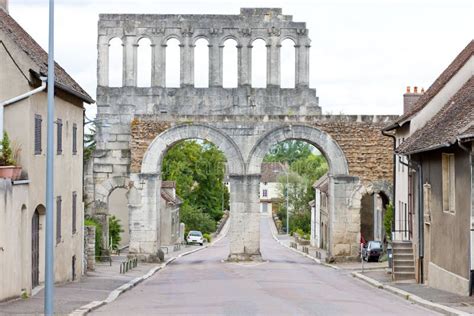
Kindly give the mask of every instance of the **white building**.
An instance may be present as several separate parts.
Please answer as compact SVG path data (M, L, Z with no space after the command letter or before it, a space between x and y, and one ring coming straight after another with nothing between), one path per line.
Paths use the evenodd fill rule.
M261 213L267 214L271 214L274 205L282 201L282 194L283 187L279 181L282 176L284 177L288 171L288 167L286 165L279 162L271 162L269 163L262 163L261 173L260 188L260 209Z
M313 188L315 189L315 199L310 202L311 210L311 231L310 240L311 246L316 247L323 249L327 249L328 235L328 224L329 220L328 205L328 185L329 183L327 173L324 175L313 184Z

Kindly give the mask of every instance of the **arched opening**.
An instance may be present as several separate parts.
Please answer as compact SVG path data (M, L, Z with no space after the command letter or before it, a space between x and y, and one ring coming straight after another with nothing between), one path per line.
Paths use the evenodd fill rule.
M202 38L195 41L194 56L194 86L197 88L209 88L209 43L206 39Z
M150 87L151 85L152 56L152 50L151 43L150 39L146 38L142 38L138 41L137 56L137 87Z
M44 258L45 250L44 246L45 230L43 229L45 224L45 207L42 205L38 205L35 210L31 219L31 276L32 288L37 286L44 281Z
M384 224L384 218L387 207L389 203L389 199L384 192L368 192L363 194L361 199L360 218L360 226L361 240L367 242L372 240L379 241L384 241L386 238Z
M203 234L204 238L220 229L218 224L223 218L227 219L229 207L229 191L225 184L226 158L223 152L213 143L199 139L187 139L175 143L167 149L162 162L162 175L160 205L160 238L162 248L182 242L188 242L194 237L187 238L191 232L199 232ZM195 243L199 244L203 242L196 239ZM179 224L184 222L184 232L183 227Z
M280 51L280 58L281 88L295 88L295 72L296 68L295 49L295 44L293 40L289 39L282 40Z
M328 194L328 181L327 174L329 167L326 159L316 147L306 141L289 139L278 143L272 146L264 158L261 166L260 195L261 213L269 212L276 219L275 223L280 232L284 234L288 232L292 235L295 241L304 244L313 244L317 247L323 247L324 231L323 227L329 223L329 212L325 198Z
M122 40L116 37L109 41L109 68L108 66L109 74L109 87L122 87L123 83L123 47Z
M166 43L166 80L166 87L175 88L179 88L180 86L180 41L174 38L170 38Z
M110 194L108 198L108 203L109 225L109 239L112 239L109 242L114 250L122 248L128 246L130 240L129 223L129 219L128 200L127 196L128 190L124 188L118 187L113 190Z
M267 49L265 41L261 39L258 39L252 42L252 63L251 67L252 79L252 87L257 88L265 88L267 84Z
M228 39L224 42L223 53L223 88L234 88L238 86L238 59L237 42L233 39Z

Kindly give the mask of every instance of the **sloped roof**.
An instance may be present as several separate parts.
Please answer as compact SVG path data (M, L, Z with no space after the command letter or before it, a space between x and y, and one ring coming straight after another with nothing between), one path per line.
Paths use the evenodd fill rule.
M319 191L326 192L328 191L328 173L325 173L324 175L314 182L313 187L314 188L316 189L317 188L321 190Z
M426 125L418 130L397 148L396 152L403 154L410 154L432 150L438 148L449 146L455 143L458 139L461 140L468 138L474 138L474 75L465 84L449 101Z
M278 162L263 162L261 168L261 182L278 182L278 177L285 175L285 171L289 169L288 168L285 164Z
M18 47L26 53L37 67L34 69L29 69L34 73L42 75L47 75L48 54L10 15L2 9L0 9L0 31L4 32ZM94 103L94 101L70 75L57 63L55 63L55 86L78 97L87 103Z
M429 102L449 81L462 67L470 58L474 53L474 40L471 41L459 54L434 82L426 92L419 98L410 111L400 116L396 121L392 123L388 126L383 129L384 131L388 131L396 128L403 125L405 122L409 121L412 117L426 106Z

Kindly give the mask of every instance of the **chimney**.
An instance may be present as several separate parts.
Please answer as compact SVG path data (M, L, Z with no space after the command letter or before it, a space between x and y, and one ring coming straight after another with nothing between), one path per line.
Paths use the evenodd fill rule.
M411 91L411 87L407 85L406 92L403 96L403 106L404 110L403 112L404 114L410 111L413 107L413 106L417 101L423 94L424 93L424 89L422 87L421 92L418 92L418 88L416 85L413 89L413 91Z
M8 7L9 5L9 0L0 0L0 9L2 9L7 13L9 13Z

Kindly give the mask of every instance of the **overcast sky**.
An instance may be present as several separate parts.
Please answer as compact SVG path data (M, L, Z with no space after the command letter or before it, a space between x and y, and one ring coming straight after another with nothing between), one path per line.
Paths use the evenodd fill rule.
M427 88L453 59L474 37L474 0L361 0L357 1L341 0L298 0L284 1L246 0L236 1L214 0L186 1L134 0L56 0L56 45L55 58L91 96L95 97L96 77L96 49L98 13L215 14L239 14L240 7L281 7L285 15L292 15L295 22L306 22L311 40L310 73L310 86L316 89L324 112L352 114L400 114L402 110L402 95L408 85ZM47 34L48 0L10 0L10 13L43 47L47 48ZM95 114L95 106L89 106L87 110L89 117Z

